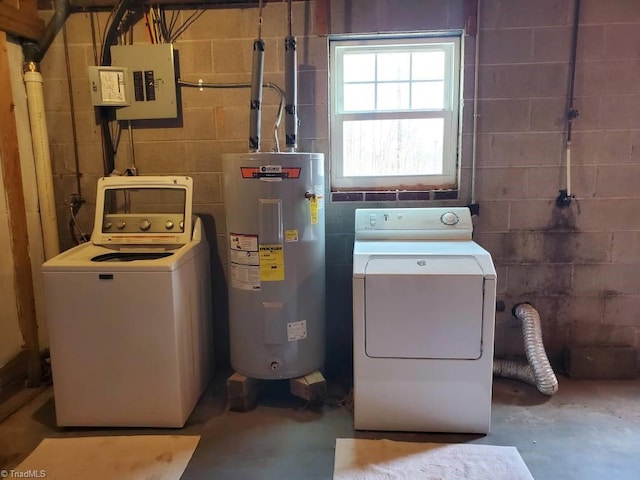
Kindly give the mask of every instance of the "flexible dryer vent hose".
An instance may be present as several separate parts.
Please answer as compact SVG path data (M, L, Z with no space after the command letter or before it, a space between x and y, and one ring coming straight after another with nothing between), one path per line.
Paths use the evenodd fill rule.
M553 395L558 389L558 382L545 352L542 337L539 314L535 308L529 304L523 303L515 306L513 310L514 314L522 323L525 348L528 364L512 361L495 359L493 365L493 375L516 379L536 386L540 392L546 395Z

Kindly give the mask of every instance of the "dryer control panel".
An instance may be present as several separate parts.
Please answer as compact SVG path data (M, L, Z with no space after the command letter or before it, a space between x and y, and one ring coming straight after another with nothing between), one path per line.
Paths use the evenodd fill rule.
M471 240L473 228L470 210L465 207L438 207L436 208L400 208L378 209L357 209L355 213L355 239L360 240Z

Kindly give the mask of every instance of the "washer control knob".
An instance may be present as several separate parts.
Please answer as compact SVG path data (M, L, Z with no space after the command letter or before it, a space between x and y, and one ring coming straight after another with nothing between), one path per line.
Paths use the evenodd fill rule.
M455 225L459 222L459 218L455 213L451 212L445 212L441 217L441 221L444 225L448 225L450 226Z
M116 226L119 230L123 230L125 228L126 224L126 222L122 220L120 220L116 225Z
M182 232L184 229L184 221L180 221L179 223L179 227Z
M107 230L111 229L112 225L113 224L109 221L105 221L103 225L103 230Z
M147 219L144 219L140 222L139 227L140 229L144 231L145 231L149 230L151 226L151 222Z
M376 225L376 215L374 214L370 214L369 217L369 223L372 227Z
M168 231L169 230L173 229L174 225L174 222L170 220L167 220L165 223L165 227Z

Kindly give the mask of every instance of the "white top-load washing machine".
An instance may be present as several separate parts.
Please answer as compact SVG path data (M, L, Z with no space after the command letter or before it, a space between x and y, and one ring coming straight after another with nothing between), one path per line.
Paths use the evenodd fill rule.
M103 177L98 181L95 221L91 241L75 247L46 262L42 267L49 336L57 422L59 426L182 427L187 419L208 382L212 368L211 298L209 248L200 219L192 216L192 179L184 176Z
M472 240L472 219L468 208L410 208L404 209L357 209L355 215L355 235L353 267L354 375L354 428L362 430L487 433L490 427L496 288L496 273L489 253Z

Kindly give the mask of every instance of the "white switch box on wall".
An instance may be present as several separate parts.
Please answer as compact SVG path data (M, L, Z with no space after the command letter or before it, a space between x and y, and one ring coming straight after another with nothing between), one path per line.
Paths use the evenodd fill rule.
M97 66L88 66L91 98L93 106L109 106L116 107L129 105L130 96L127 90L126 80L127 76L127 69L119 67Z

